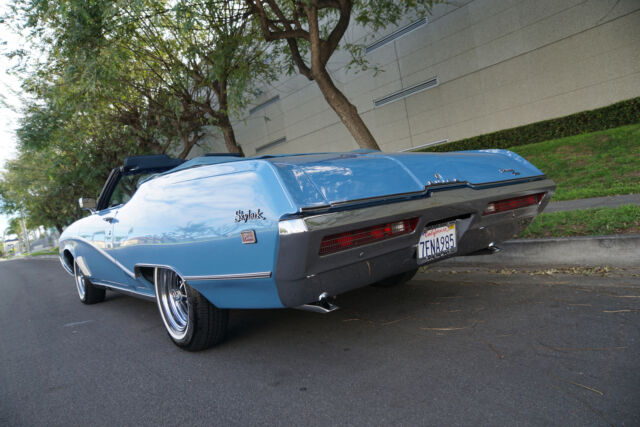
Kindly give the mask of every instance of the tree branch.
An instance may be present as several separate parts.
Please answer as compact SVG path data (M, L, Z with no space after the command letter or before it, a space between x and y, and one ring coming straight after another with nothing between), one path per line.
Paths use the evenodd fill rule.
M323 65L326 65L329 59L338 46L340 41L344 35L349 25L353 4L352 0L339 0L339 12L340 16L336 25L323 45L323 48L321 54L321 61ZM333 4L337 2L333 1L326 1L326 3L330 3Z

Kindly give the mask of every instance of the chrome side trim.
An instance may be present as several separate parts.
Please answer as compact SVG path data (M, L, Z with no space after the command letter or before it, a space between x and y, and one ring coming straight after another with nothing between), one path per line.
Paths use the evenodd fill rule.
M188 281L202 281L213 280L211 281L220 280L235 280L254 279L258 279L271 278L272 274L270 271L268 272L243 273L235 274L213 275L193 276L184 276L184 279Z
M257 279L266 278L271 278L272 274L270 271L264 272L242 273L215 275L186 276L184 275L174 267L166 265L150 264L144 264L136 264L134 268L136 276L137 278L141 275L139 268L143 267L154 268L163 268L172 270L186 281L229 280Z
M59 256L59 259L62 266L66 272L72 276L74 276L74 274L72 270L68 267L62 256Z
M81 237L72 237L67 240L75 240L79 241L88 245L97 251L102 255L108 260L117 266L121 269L128 275L132 278L136 278L135 274L106 252L102 249L96 246L91 242Z
M155 296L132 290L123 288L110 283L92 280L91 281L92 284L100 286L116 292L124 294L138 298L141 298L150 301L155 301Z
M90 277L92 276L92 273L85 261L84 257L80 256L77 256L75 260L79 267L83 275Z
M140 268L160 268L169 269L173 271L177 274L182 277L184 277L183 275L172 266L159 264L152 264L138 263L140 264L135 264L134 269L135 278L139 278L141 275Z

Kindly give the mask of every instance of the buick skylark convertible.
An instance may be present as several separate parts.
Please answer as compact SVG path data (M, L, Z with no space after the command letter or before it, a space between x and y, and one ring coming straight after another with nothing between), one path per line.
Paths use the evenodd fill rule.
M161 155L128 157L123 166L113 169L97 200L82 198L79 204L92 214L70 225L60 237L60 260L65 270L74 276L80 300L87 305L104 300L106 289L126 293L155 301L169 336L179 347L195 351L216 344L224 337L229 309L296 307L324 313L334 310L333 296L368 285L389 286L409 280L421 265L454 256L495 250L497 244L520 233L547 204L556 186L543 173L517 154L502 149L446 153L386 153L359 150L355 152L287 155L244 158L227 155L209 155L184 162Z

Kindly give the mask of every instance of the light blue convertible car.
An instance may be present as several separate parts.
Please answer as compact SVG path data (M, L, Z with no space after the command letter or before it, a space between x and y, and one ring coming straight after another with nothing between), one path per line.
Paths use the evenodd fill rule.
M297 307L325 313L334 310L333 296L367 285L390 286L410 279L421 265L452 256L495 250L497 244L520 233L547 204L556 186L543 173L515 153L503 150L487 150L447 153L407 153L389 154L373 151L287 155L244 158L227 155L209 155L184 162L163 155L131 157L111 173L98 199L80 199L80 205L92 214L70 225L60 237L60 257L63 267L74 276L80 301L87 304L103 301L107 289L156 301L168 334L177 345L188 350L199 350L215 344L224 338L229 309Z

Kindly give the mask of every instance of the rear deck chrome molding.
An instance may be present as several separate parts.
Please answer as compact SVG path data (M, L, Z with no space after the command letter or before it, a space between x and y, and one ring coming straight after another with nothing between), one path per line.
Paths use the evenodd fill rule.
M396 200L388 200L384 203L372 203L345 209L314 212L309 212L303 218L308 230L311 231L329 228L334 229L342 225L349 225L365 221L373 221L387 218L394 219L402 219L425 209L444 208L456 206L446 217L462 216L481 212L485 205L496 198L505 197L513 197L543 191L548 192L539 204L546 205L553 191L554 183L550 180L522 181L518 180L510 185L490 187L481 189L476 189L463 185L454 188L448 187L448 191L435 191L427 197L412 198Z
M362 205L401 202L409 199L416 198L429 197L432 192L457 188L469 188L477 190L539 181L547 179L546 175L540 175L536 176L475 184L465 181L432 182L425 186L423 190L418 191L366 198L334 203L327 205L304 207L299 210L303 216L329 212L330 210L337 209L354 208Z
M518 178L475 184L465 181L441 182L440 183L436 182L424 188L428 190L435 189L439 190L451 187L465 186L474 189L494 188L494 187L511 185L521 183L525 183L538 181L547 179L546 175L539 175L535 176Z
M302 207L300 210L303 215L309 214L322 213L331 209L355 207L366 204L384 202L388 202L403 201L409 198L425 196L428 193L424 190L420 190L420 191L401 193L389 195L365 198L333 203L326 205L306 207Z

